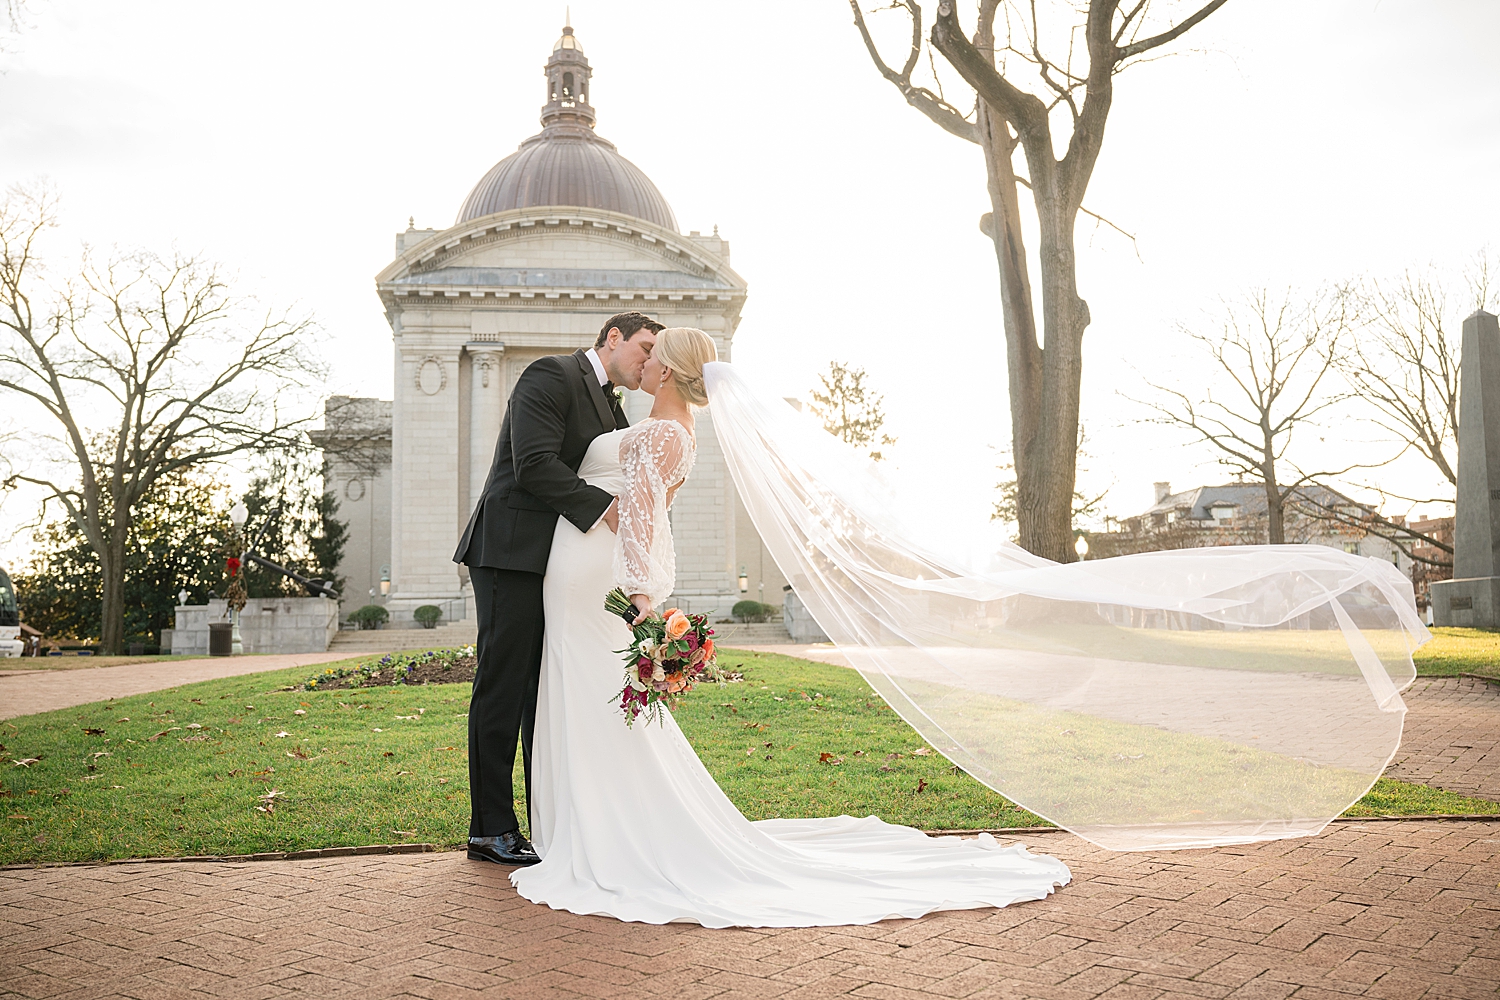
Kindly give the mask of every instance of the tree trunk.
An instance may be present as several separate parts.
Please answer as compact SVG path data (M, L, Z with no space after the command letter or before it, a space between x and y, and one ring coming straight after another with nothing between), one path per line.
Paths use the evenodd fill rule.
M126 546L126 530L116 524L108 537L106 551L100 562L102 581L100 640L103 654L117 655L123 651L125 550Z
M1074 228L1077 208L1059 191L1061 180L1057 170L1046 170L1031 179L1039 221L1044 345L1042 353L1043 374L1036 435L1024 458L1017 455L1021 545L1029 551L1058 562L1076 561L1072 528L1072 506L1075 492L1083 334L1090 321L1088 306L1077 294L1074 264Z
M1284 515L1284 499L1277 480L1273 463L1262 468L1262 475L1266 492L1268 507L1268 544L1276 545L1285 544Z
M1011 141L1003 118L981 101L978 108L978 123L985 157L988 188L992 207L988 234L993 240L999 270L1004 331L1007 345L1007 368L1012 441L1012 452L1018 483L1030 473L1022 471L1034 444L1041 401L1043 351L1038 343L1013 164ZM1027 548L1027 533L1022 529L1022 546Z

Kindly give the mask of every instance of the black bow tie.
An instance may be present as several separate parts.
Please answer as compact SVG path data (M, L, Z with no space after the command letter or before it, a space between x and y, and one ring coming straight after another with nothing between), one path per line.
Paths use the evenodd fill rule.
M616 387L612 382L606 381L601 387L602 390L607 397L615 395L614 394Z

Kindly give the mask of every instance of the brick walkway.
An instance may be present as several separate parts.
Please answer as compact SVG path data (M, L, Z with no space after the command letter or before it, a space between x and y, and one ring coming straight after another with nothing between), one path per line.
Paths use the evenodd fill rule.
M1404 694L1408 709L1401 745L1385 774L1389 777L1420 783L1471 796L1500 801L1500 683L1461 677L1447 678L1419 678Z
M1322 837L1242 848L1143 855L1111 855L1064 834L1029 836L1028 845L1060 856L1072 866L1076 881L1046 901L860 927L759 931L646 926L553 912L516 897L501 869L447 854L248 864L162 864L0 871L0 997L141 998L324 996L458 998L813 998L1040 1000L1154 1000L1159 997L1322 1000L1360 996L1394 1000L1495 997L1500 978L1500 822L1338 824Z
M349 654L333 653L282 654L167 660L94 668L22 671L0 675L0 719L38 713L80 704L160 690L200 681L335 661L344 658Z

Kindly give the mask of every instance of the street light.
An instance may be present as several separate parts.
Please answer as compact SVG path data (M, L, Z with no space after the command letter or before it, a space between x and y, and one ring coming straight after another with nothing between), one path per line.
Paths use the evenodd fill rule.
M1087 539L1084 535L1079 535L1075 543L1074 549L1080 560L1085 560L1089 549L1089 545Z
M741 594L748 594L749 584L749 580L746 568L742 565L738 578L738 587Z

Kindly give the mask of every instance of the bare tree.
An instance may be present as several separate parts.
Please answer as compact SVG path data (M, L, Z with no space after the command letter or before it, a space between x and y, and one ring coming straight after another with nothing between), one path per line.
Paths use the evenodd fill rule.
M1221 7L1226 0L1211 0L1174 24L1146 30L1149 1L1091 0L1061 6L1069 13L1082 5L1085 23L1069 27L1061 56L1043 52L1043 19L1034 0L979 0L977 28L971 40L962 30L953 0L939 0L930 43L978 94L974 111L968 115L936 92L911 82L922 56L922 10L916 0L893 0L890 6L907 11L912 23L910 47L899 71L882 58L857 0L849 0L857 27L879 72L917 109L949 133L982 146L992 210L981 225L993 240L999 266L1011 413L1012 451L1016 464L1019 543L1031 552L1059 561L1074 560L1071 512L1075 490L1083 334L1091 319L1086 301L1078 295L1074 238L1078 214L1083 211L1082 202L1100 152L1113 98L1113 77L1121 69L1177 39ZM1021 223L1019 186L1029 187L1040 231L1041 344ZM1055 156L1054 110L1069 129L1063 158ZM1027 73L1034 75L1041 97L1016 82ZM1019 146L1025 162L1025 175L1017 171L1014 155ZM1003 39L997 39L996 19L1002 15Z
M1349 295L1341 291L1318 295L1305 304L1294 304L1289 295L1275 301L1264 291L1250 295L1242 309L1230 308L1221 331L1212 335L1192 333L1218 367L1219 383L1200 396L1148 382L1160 398L1142 403L1156 414L1152 422L1185 429L1218 451L1220 465L1263 484L1268 508L1268 543L1284 544L1286 508L1308 484L1367 466L1356 462L1338 469L1306 470L1287 457L1298 432L1343 398L1331 386L1336 355L1351 323Z
M164 475L249 452L297 445L305 420L285 416L277 397L322 373L307 351L310 323L283 315L251 316L250 304L231 295L225 279L213 265L192 257L132 252L95 259L86 254L77 278L50 288L41 283L38 240L54 223L55 202L50 194L13 189L0 204L0 385L12 406L31 403L35 438L52 460L51 467L11 473L5 484L30 483L40 487L65 509L100 560L103 582L100 636L105 651L118 652L122 640L124 576L134 508Z
M1448 482L1456 487L1460 338L1446 326L1449 293L1442 278L1433 273L1408 272L1395 282L1372 282L1363 290L1361 311L1370 318L1340 360L1340 368L1360 398L1375 411L1375 422L1406 448L1415 449L1431 462ZM1481 254L1465 274L1466 292L1460 312L1464 314L1490 305L1493 292L1488 256Z
M866 373L863 368L832 361L827 371L819 375L820 387L811 390L809 410L822 420L827 431L845 442L867 451L872 460L879 461L884 457L879 448L896 444L896 439L884 433L883 396L865 384Z

